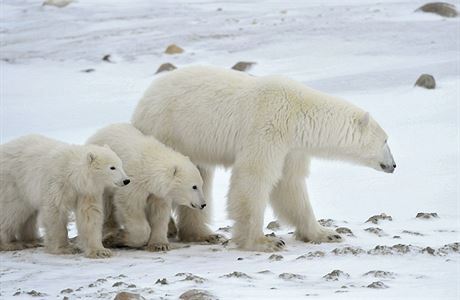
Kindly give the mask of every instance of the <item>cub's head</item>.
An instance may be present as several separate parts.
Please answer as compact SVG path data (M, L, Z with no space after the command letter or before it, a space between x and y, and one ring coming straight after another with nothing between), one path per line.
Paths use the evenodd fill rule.
M354 132L356 141L355 145L359 148L355 150L357 154L355 158L359 163L383 172L389 173L393 173L396 167L396 165L388 145L388 137L384 130L380 126L367 112L360 114L354 121L355 125Z
M106 145L103 147L100 146L90 145L86 155L86 162L88 165L93 178L92 179L104 184L106 186L124 186L130 183L130 180L123 169L121 159Z
M181 205L200 210L205 208L206 204L203 193L203 181L199 171L195 165L186 157L182 157L182 159L174 161L176 163L169 171L172 179L166 197L177 205Z

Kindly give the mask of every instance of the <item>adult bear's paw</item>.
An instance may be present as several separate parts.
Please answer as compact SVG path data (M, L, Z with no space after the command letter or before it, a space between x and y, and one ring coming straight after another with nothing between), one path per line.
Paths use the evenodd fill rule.
M342 242L343 240L341 236L335 231L324 227L318 224L318 225L315 229L315 230L308 231L305 233L301 234L298 232L296 232L296 239L299 240L306 242L319 243L327 243Z

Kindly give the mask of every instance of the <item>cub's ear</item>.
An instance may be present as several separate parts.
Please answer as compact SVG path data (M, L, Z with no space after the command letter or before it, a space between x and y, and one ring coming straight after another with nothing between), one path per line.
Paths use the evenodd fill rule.
M365 127L369 124L370 117L369 112L366 112L360 117L358 122L360 126Z
M88 152L87 155L87 160L88 164L92 164L96 159L96 155L92 152Z

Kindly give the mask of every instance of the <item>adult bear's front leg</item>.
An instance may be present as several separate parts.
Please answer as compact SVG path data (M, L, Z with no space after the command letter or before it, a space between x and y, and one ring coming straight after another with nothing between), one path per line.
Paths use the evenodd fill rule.
M248 250L269 252L281 250L285 245L282 239L275 237L265 236L263 230L264 213L271 190L274 185L280 178L285 154L279 150L277 153L264 153L264 151L256 151L251 154L249 153L240 156L233 168L229 193L228 198L229 203L228 206L230 216L235 222L233 229L233 240L240 248Z
M180 240L184 242L206 242L214 244L221 243L227 240L225 237L219 234L215 234L209 227L208 224L210 219L212 200L212 184L214 172L214 168L208 167L207 168L199 166L198 167L203 180L203 192L207 205L205 209L201 210L192 209L184 206L177 207L178 217L178 235Z

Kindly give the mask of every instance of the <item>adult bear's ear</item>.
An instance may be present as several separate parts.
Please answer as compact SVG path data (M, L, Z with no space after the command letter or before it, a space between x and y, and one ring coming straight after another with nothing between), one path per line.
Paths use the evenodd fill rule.
M92 152L88 152L87 155L87 160L88 164L92 165L91 164L96 160L96 155Z
M366 112L360 117L358 122L360 126L365 127L369 124L370 117L369 112Z

